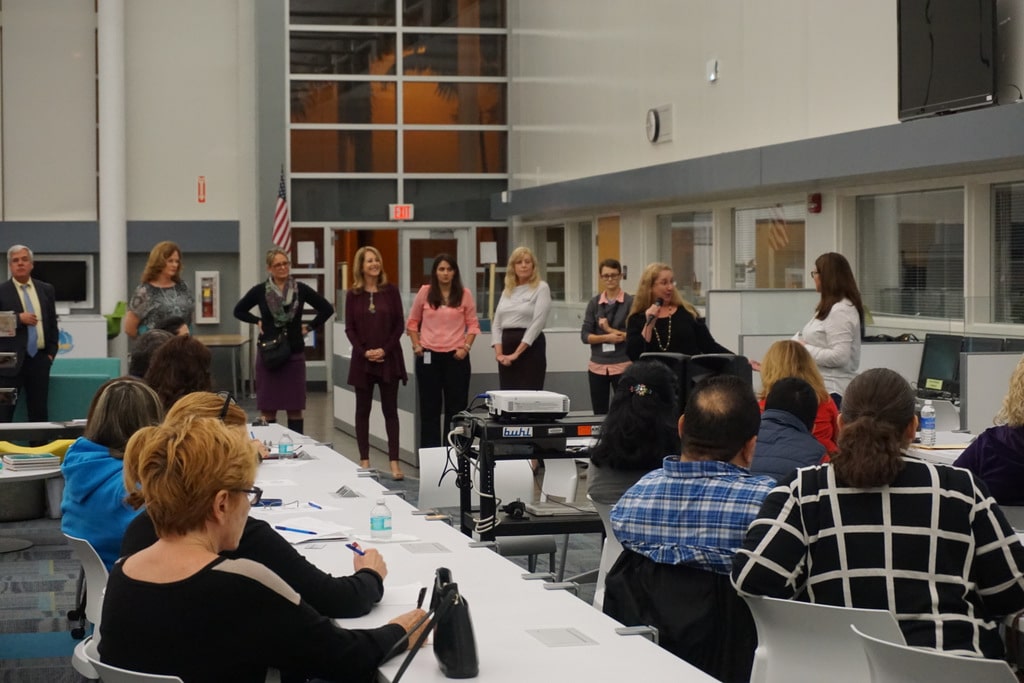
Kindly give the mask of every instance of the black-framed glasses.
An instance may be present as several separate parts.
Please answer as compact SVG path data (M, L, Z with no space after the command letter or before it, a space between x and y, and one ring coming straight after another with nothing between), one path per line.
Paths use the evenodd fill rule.
M816 277L820 275L820 272L816 270L812 270L810 274L812 278L813 277Z
M245 493L251 506L257 506L262 500L263 491L260 487L254 486L250 489L239 489L234 491L238 492Z
M219 414L219 419L223 422L227 415L229 409L232 404L236 404L234 397L230 391L220 391L216 394L224 398L224 403Z
M621 273L608 273L610 274L604 274L600 275L600 279L612 280L621 278Z

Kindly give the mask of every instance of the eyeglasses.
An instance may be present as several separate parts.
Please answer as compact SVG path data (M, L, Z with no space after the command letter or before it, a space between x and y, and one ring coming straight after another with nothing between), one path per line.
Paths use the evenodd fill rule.
M274 268L288 267L291 263L287 261L284 262L276 262L271 264L271 267Z
M259 504L262 499L263 491L260 487L253 486L251 489L239 489L234 491L238 492L245 493L251 506L255 506Z
M810 272L811 277L818 277L820 274L820 272L816 270L814 270Z
M611 274L604 274L600 275L600 278L606 280L613 280L621 278L621 273L615 273Z
M216 394L224 398L224 403L219 415L219 419L223 422L227 415L229 409L232 404L237 404L231 392L227 391L220 391Z

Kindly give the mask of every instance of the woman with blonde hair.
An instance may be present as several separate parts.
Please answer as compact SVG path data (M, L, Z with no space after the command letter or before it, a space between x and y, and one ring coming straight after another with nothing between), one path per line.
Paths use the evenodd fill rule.
M251 506L260 502L262 491L254 486L257 464L246 435L214 418L189 416L178 422L143 429L130 439L125 456L125 482L131 504L145 504L158 536L156 543L114 564L106 586L98 649L102 662L137 672L180 676L183 680L264 681L269 668L276 668L291 679L370 680L392 647L426 614L420 609L409 611L376 629L344 630L316 610L266 566L252 560L227 558L220 554L238 547Z
M839 412L825 386L824 380L814 360L803 345L793 340L781 340L772 344L766 352L760 364L762 388L759 398L759 403L763 412L765 405L765 399L777 381L787 377L795 377L806 381L814 390L818 398L819 404L812 431L813 436L824 446L828 454L834 453L838 448L836 441L838 430L837 420Z
M373 401L374 385L378 386L387 437L389 462L393 479L400 480L404 478L399 461L399 421L397 403L399 383L405 384L408 379L404 361L401 339L405 330L405 319L400 295L396 287L388 283L380 252L372 246L364 246L357 250L353 260L353 287L347 292L345 311L345 332L353 348L347 382L355 388L356 400L355 420L357 444L362 468L369 468L369 419Z
M133 339L145 331L158 327L166 318L179 317L187 324L191 324L194 308L194 297L181 277L182 267L181 250L175 242L161 241L152 248L140 284L134 292L123 320L123 324L126 334Z
M995 500L1002 505L1024 505L1024 357L1022 357L1011 376L1008 390L1000 410L994 418L994 426L984 430L963 452L953 464L970 470L987 485Z
M636 361L645 352L670 352L692 355L715 353L733 353L714 340L704 320L690 303L684 300L676 287L671 266L664 263L652 263L647 266L640 278L627 323L626 351L630 359Z
M221 553L225 558L253 560L264 565L280 577L320 613L333 618L352 618L366 615L383 596L387 565L377 549L365 549L363 555L352 554L354 574L336 577L322 571L305 558L264 520L248 516L237 549ZM242 434L248 434L246 413L228 393L193 392L180 399L167 414L164 425L176 424L197 417L215 418ZM129 524L121 544L121 556L128 556L154 544L158 536L147 513L144 509Z
M543 390L546 371L546 342L543 332L551 306L551 295L549 285L541 279L533 253L528 247L516 247L510 255L505 277L505 288L495 310L492 322L492 342L498 367L499 389Z

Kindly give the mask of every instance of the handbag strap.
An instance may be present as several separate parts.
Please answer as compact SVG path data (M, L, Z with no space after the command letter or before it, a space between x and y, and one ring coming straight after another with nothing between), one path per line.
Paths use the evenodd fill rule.
M413 632L424 623L428 624L407 654L391 683L398 683L411 663L422 647L426 639L437 624L455 602L459 595L457 591L452 591L445 594L442 600L415 625L409 632ZM391 648L393 650L408 640L408 633Z

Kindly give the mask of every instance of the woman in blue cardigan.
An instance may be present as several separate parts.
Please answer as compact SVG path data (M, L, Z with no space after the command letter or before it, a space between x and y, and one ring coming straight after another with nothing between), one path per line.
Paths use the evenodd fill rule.
M65 486L62 501L62 531L69 535L87 540L97 552L109 571L119 556L121 543L125 530L138 511L124 502L127 495L123 477L123 453L128 440L140 428L159 424L163 418L163 407L159 397L146 383L133 378L123 377L108 381L99 388L90 405L84 435L68 448L62 464Z

